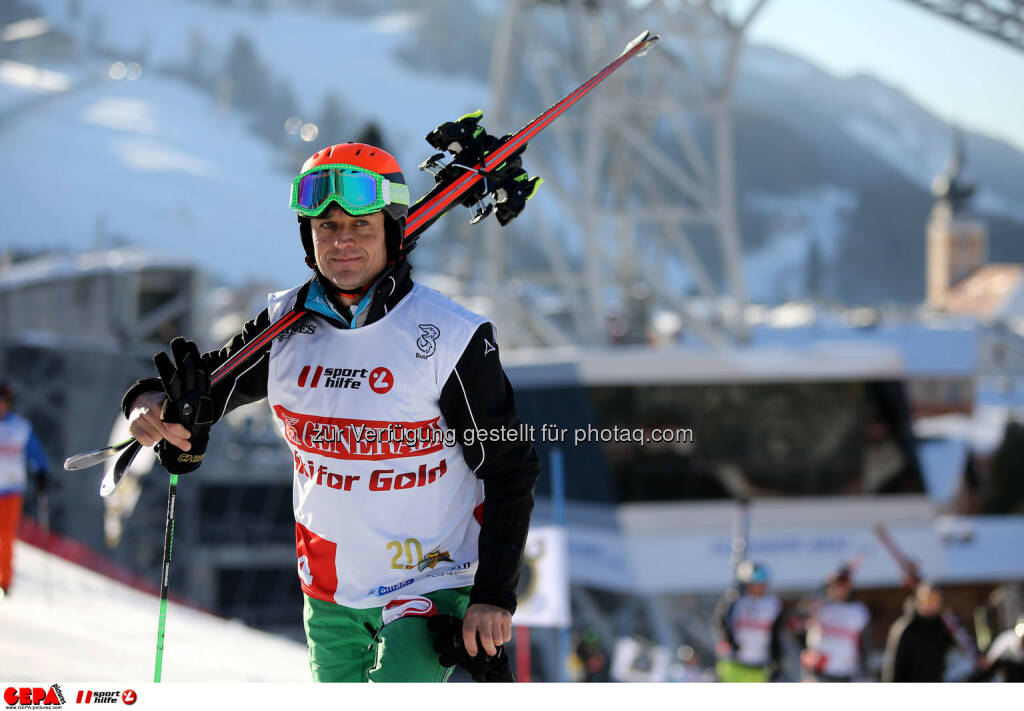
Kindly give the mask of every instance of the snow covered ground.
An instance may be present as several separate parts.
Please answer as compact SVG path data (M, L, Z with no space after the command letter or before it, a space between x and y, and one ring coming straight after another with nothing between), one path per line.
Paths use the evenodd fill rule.
M15 550L16 583L12 595L0 602L0 676L4 681L49 684L55 682L152 682L160 599L134 589L18 541ZM163 670L164 682L311 682L305 645L171 603L167 610ZM174 569L170 568L172 591ZM296 624L301 611L296 610Z

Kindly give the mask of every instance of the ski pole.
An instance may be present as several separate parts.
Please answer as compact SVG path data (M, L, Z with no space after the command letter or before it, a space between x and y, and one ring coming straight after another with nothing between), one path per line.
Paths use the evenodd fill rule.
M163 562L161 576L161 593L157 642L155 665L154 682L159 683L161 679L164 638L169 582L169 568L172 556L176 498L176 491L178 480L178 474L171 474L170 478L163 553Z

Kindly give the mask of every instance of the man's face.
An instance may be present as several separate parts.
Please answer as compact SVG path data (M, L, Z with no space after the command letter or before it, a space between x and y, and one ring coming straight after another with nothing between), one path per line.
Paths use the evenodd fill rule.
M766 584L762 583L752 583L747 586L747 593L755 597L759 597L763 596L767 592L767 588Z
M846 601L850 598L852 591L852 587L850 583L842 580L837 580L827 587L827 594L830 599L842 602Z
M340 289L355 290L367 284L384 269L387 260L383 211L357 217L350 215L335 205L326 213L311 219L314 250L317 265L321 273Z
M927 586L923 586L918 589L916 596L917 610L923 616L928 617L932 617L938 614L942 610L943 602L941 591Z
M0 397L0 418L6 416L10 410L9 402L6 398Z

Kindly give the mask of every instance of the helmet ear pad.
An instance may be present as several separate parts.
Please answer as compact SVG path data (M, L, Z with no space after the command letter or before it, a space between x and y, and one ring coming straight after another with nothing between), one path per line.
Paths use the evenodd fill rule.
M318 271L315 259L315 254L313 246L311 222L310 218L299 215L298 219L301 242L305 252L305 264L315 271Z
M393 217L386 211L384 211L385 242L387 263L390 264L397 262L401 255L404 238L405 220L404 216L397 219Z

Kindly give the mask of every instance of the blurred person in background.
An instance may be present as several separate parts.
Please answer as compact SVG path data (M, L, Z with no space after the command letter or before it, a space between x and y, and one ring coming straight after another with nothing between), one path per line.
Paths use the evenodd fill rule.
M781 642L782 604L777 595L768 591L770 573L767 567L748 560L737 566L737 587L726 593L718 604L713 616L713 631L716 641L717 664L716 669L720 682L763 682L777 680L781 670L782 646Z
M796 630L805 647L800 657L801 665L808 681L829 682L845 682L866 680L866 637L870 616L866 606L853 598L852 570L849 565L845 565L827 578L823 597L807 601L800 606L804 618Z
M13 581L13 551L22 509L28 471L34 472L37 497L46 490L48 479L48 469L44 451L29 422L13 411L15 398L13 387L6 383L0 383L0 601L10 594Z
M994 640L984 656L980 661L978 670L970 677L970 681L1024 682L1024 615L1020 615L1014 626L998 635Z
M609 661L594 630L586 627L581 634L575 649L575 656L578 662L583 682L607 682L609 678Z
M176 337L170 344L175 363L162 351L154 357L160 377L140 380L124 395L122 406L133 434L143 446L155 446L160 461L172 475L194 471L202 462L212 424L231 409L265 398L292 453L297 570L304 596L303 618L313 679L320 682L445 681L458 663L477 681L513 681L504 645L508 640L540 461L530 443L516 438L475 439L474 433L519 427L512 389L500 363L493 323L412 280L404 232L410 201L403 174L395 158L380 148L356 142L327 147L309 158L292 184L292 209L297 212L301 244L313 276L304 284L269 296L269 305L221 349L200 355L195 344ZM251 346L259 356L211 385L209 373L256 340L269 325L294 309L303 315L274 339Z
M922 582L916 588L913 596L907 599L904 613L890 628L884 659L881 678L883 682L943 682L946 670L946 658L949 651L958 645L956 640L941 616L943 605L942 591L932 583Z

